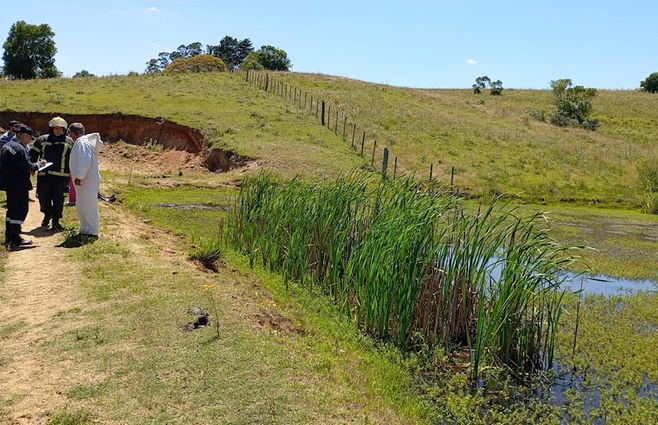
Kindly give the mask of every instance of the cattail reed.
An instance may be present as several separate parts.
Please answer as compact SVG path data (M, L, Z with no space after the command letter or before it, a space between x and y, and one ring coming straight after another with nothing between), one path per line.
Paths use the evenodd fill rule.
M458 199L450 195L438 195L410 179L398 182L389 180L373 181L364 173L323 181L284 180L268 174L244 179L235 207L230 214L225 235L233 246L247 253L252 264L257 260L270 269L281 273L287 282L294 281L330 296L367 333L395 341L403 349L409 347L418 335L431 347L468 350L471 358L471 379L476 382L484 365L503 366L520 373L551 367L563 294L559 272L572 259L568 249L555 243L538 224L542 216L517 217L516 210L494 204L483 212L468 214Z

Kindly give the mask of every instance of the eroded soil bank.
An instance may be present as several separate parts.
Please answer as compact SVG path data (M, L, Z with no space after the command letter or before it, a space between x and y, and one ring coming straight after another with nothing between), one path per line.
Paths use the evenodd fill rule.
M61 116L69 122L81 122L85 125L87 132L99 132L106 142L115 142L121 140L129 144L140 145L158 144L167 149L189 152L200 156L204 167L213 172L224 172L247 165L253 159L239 155L232 151L221 149L210 149L206 146L203 134L199 130L164 119L117 113L111 114L77 114L30 112L0 111L0 125L5 125L12 120L18 120L33 128L38 133L47 132L49 120L55 116Z
M152 118L133 115L125 115L120 113L112 114L67 114L55 112L51 113L1 111L0 116L0 123L4 124L12 120L18 120L33 128L37 132L43 133L47 131L49 119L59 115L66 119L68 123L77 122L82 122L89 133L98 132L103 136L104 140L113 141L122 140L128 143L141 145L150 142L160 144L164 147L170 149L182 150L194 153L201 153L204 148L204 138L202 133L198 130L160 118Z

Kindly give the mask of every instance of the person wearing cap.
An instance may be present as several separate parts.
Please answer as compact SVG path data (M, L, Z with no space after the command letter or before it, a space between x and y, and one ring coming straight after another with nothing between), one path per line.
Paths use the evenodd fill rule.
M64 202L64 194L70 178L69 163L70 153L73 143L71 139L65 135L68 125L62 117L55 117L49 121L50 132L36 139L30 150L30 158L32 162L42 159L53 164L49 167L37 173L37 194L40 204L40 209L44 216L40 226L48 227L52 218L52 231L62 231L63 229L59 221L62 217Z
M28 194L32 187L30 176L41 166L47 162L42 160L36 163L30 161L28 144L32 141L32 129L24 125L16 126L16 140L9 140L0 150L0 188L6 192L6 200L7 212L6 216L5 241L8 250L13 251L32 244L31 240L26 240L21 237L21 227L27 215L29 207L29 199Z
M98 132L85 135L85 127L80 123L72 123L68 130L69 136L75 141L71 152L70 161L71 176L76 186L77 196L76 211L80 221L79 235L97 238L99 233L99 217L98 194L100 183L100 176L98 166L98 156L104 145Z
M21 124L20 122L16 121L10 121L9 124L9 130L3 134L0 138L0 148L5 144L10 141L12 140L16 140L16 133L18 128Z

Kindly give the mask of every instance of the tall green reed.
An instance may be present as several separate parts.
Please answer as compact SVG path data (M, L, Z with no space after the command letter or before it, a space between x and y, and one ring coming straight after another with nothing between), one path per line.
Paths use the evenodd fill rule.
M282 273L287 282L293 280L328 295L368 333L395 340L402 348L408 347L419 334L430 347L441 346L447 349L468 349L471 355L471 378L476 382L484 365L504 366L515 372L531 371L549 366L553 358L556 328L562 306L559 270L573 259L568 250L552 241L537 224L543 216L517 217L514 210L495 203L485 210L469 215L458 200L450 195L438 195L410 179L401 182L375 181L366 174L354 174L328 181L284 180L270 174L264 173L244 180L235 207L229 215L225 236L233 245L247 253L252 264L257 258L268 268Z

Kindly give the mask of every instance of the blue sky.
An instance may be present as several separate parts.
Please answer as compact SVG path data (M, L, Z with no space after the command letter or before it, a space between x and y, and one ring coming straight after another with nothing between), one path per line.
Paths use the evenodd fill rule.
M575 83L598 88L635 88L649 73L658 71L658 0L616 1L603 0L503 1L358 1L338 0L318 2L285 0L277 1L248 1L175 0L161 1L123 0L96 2L79 0L58 2L35 0L22 2L5 11L0 27L0 39L4 41L12 23L20 19L33 24L47 23L54 29L57 48L56 65L68 77L83 68L98 75L124 74L130 71L144 72L146 61L162 51L172 51L179 45L198 41L204 44L217 44L224 35L251 39L255 47L270 44L286 50L293 63L293 71L323 73L403 86L460 88L469 87L477 76L483 75L502 80L506 88L548 88L549 80L570 77Z

